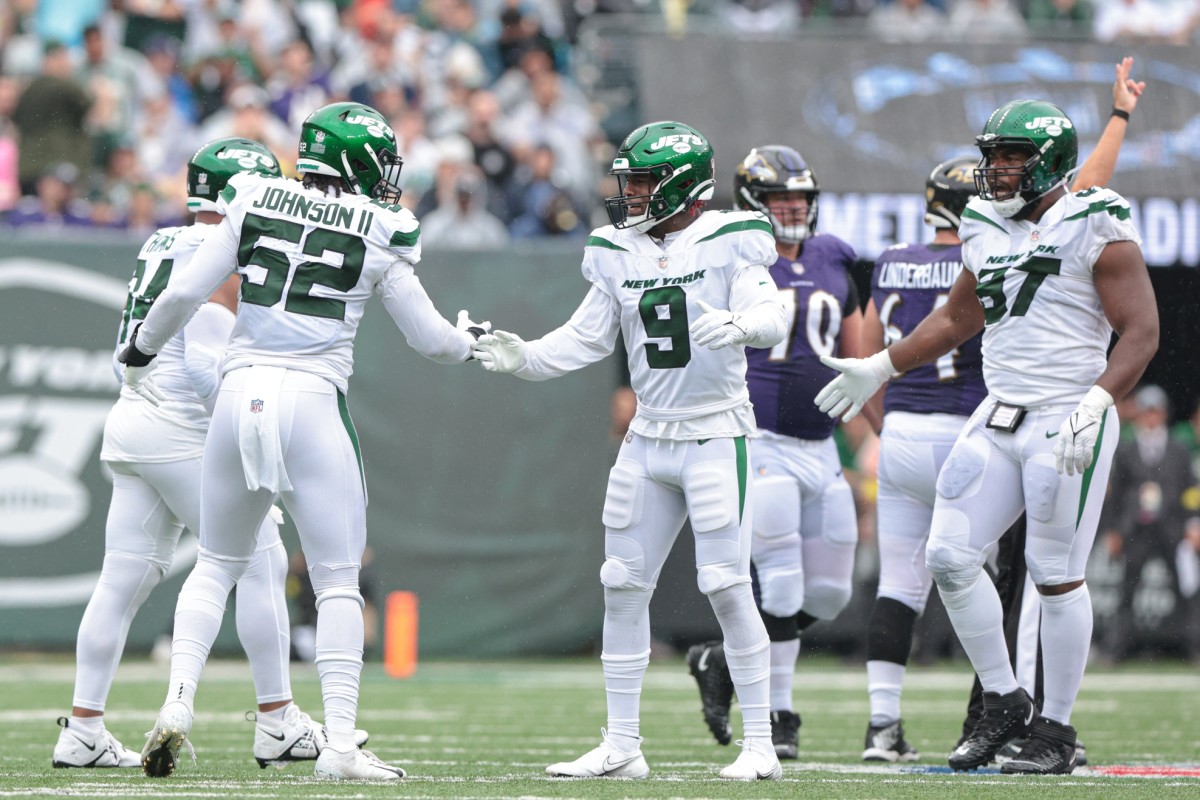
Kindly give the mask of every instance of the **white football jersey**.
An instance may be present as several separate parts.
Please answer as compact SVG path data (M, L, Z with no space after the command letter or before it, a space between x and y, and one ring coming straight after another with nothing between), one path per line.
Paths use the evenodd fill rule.
M662 247L646 234L608 226L595 230L587 241L582 266L583 276L612 300L627 349L631 384L638 398L638 417L656 421L684 420L750 406L745 376L747 365L744 347L733 346L712 350L694 344L689 335L689 326L704 313L698 303L702 300L716 309L730 309L732 300L745 309L763 302L777 302L775 285L765 268L777 258L770 224L758 213L735 211L712 211L704 213ZM756 267L761 270L759 287L731 296L731 288L740 272Z
M995 212L989 202L974 197L963 214L960 230L963 263L977 278L976 292L984 308L986 321L982 341L983 373L989 393L1005 402L1027 406L1077 403L1105 369L1112 329L1104 313L1094 282L1093 267L1107 243L1120 241L1140 243L1126 200L1111 190L1096 188L1076 194L1067 193L1036 222L1006 219Z
M344 392L353 367L353 342L368 299L392 267L409 270L421 258L417 219L405 208L347 192L335 197L292 180L244 173L232 176L217 205L240 236L237 260L242 282L237 320L226 355L224 371L256 364L280 366L315 373L334 383Z

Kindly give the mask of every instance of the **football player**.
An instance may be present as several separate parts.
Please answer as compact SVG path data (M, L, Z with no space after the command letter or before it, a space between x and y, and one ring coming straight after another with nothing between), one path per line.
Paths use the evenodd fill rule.
M772 740L779 759L797 759L800 718L793 706L793 681L802 630L820 620L834 619L849 602L858 530L854 497L843 473L833 435L835 422L815 408L812 398L835 373L819 361L825 355L859 356L863 316L851 271L857 256L852 247L834 235L816 232L820 188L813 170L794 148L775 145L753 148L739 165L733 182L737 207L762 214L771 222L777 256L769 270L790 323L784 340L770 349L747 349L748 382L757 430L751 465L755 496L752 549L755 596L770 639ZM687 662L700 687L705 720L719 743L730 742L728 674L721 643L699 643L688 650Z
M170 775L192 725L195 688L219 627L229 592L246 569L255 547L254 535L277 494L296 523L318 603L316 661L324 698L327 742L316 759L316 776L334 779L396 780L406 773L356 746L355 726L363 648L363 618L358 576L365 542L365 479L346 399L355 334L367 300L376 291L408 341L420 354L445 364L466 361L480 329L462 313L457 327L438 314L413 269L420 256L419 226L411 213L396 204L401 163L392 129L376 110L356 103L335 103L314 111L302 124L297 165L303 183L263 174L234 175L215 201L225 218L200 246L189 269L173 279L122 352L126 383L144 396L156 398L155 358L213 290L235 273L241 278L240 299L203 460L201 552L178 598L168 695L143 751L143 770L150 776Z
M170 566L183 527L199 532L201 456L220 377L217 369L232 329L237 300L235 284L224 284L203 304L184 330L164 344L156 382L163 402L153 404L126 386L106 421L101 457L113 474L113 493L105 531L105 555L99 581L82 618L77 639L77 670L72 716L59 718L62 729L52 757L54 767L138 767L141 758L106 731L102 715L133 617ZM261 766L317 757L325 741L323 729L293 703L288 672L290 645L284 585L288 563L274 517L262 519L248 569L238 582L237 629L251 665L258 705L253 753ZM186 202L195 215L193 226L158 229L141 248L121 322L114 358L128 343L133 329L144 318L172 277L188 270L198 246L222 219L214 201L232 176L245 171L279 176L277 160L262 144L248 139L224 138L205 145L188 161Z
M612 165L621 193L604 200L612 224L593 231L585 246L582 271L592 288L567 323L529 343L504 330L480 337L474 349L484 368L534 381L555 377L600 360L613 352L618 334L624 337L637 409L610 474L602 517L605 528L605 561L600 572L605 598L602 662L608 701L608 723L600 745L577 759L548 766L548 775L578 777L645 777L650 771L641 751L639 700L650 655L649 604L656 580L686 516L695 534L698 589L708 596L724 635L726 660L743 709L745 736L741 755L719 775L730 780L778 779L782 772L769 735L769 639L754 604L750 582L750 522L753 504L748 441L756 426L746 384L746 346L769 348L781 343L788 323L768 268L776 259L770 224L756 213L701 211L713 192L713 154L709 141L694 128L666 120L637 127L621 144Z
M1090 646L1092 611L1083 571L1094 537L1118 430L1114 401L1135 386L1159 343L1156 302L1127 202L1112 190L1094 188L1073 195L1065 182L1076 164L1077 140L1074 125L1061 108L1041 100L1015 100L995 110L975 141L983 157L974 174L979 195L965 209L960 230L964 268L942 304L906 337L867 359L826 359L841 373L817 397L822 411L849 419L890 378L936 360L983 330L983 368L988 394L962 430L939 475L926 561L955 629L984 687L984 714L973 731L948 759L953 770L970 770L987 763L1013 737L1029 738L1019 756L1001 767L1007 773L1068 773L1075 767L1075 729L1068 724ZM1040 595L1045 702L1040 711L1017 682L1007 654L997 591L981 570L985 555L1023 511L1027 514L1026 563ZM1120 337L1108 354L1111 333Z

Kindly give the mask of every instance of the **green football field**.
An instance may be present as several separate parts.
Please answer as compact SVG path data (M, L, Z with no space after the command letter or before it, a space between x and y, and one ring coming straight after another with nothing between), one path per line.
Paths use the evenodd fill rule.
M0 663L0 797L63 796L82 797L294 798L834 798L884 800L915 798L1156 798L1200 798L1200 671L1179 664L1134 666L1088 672L1073 720L1088 748L1089 766L1068 777L1002 776L993 770L967 775L945 774L945 758L961 723L971 675L961 666L911 669L903 706L909 739L922 753L921 763L904 767L864 765L859 759L867 717L864 668L827 659L801 661L797 683L798 708L803 718L800 762L785 762L783 782L742 784L716 780L718 770L736 758L736 748L717 746L702 723L696 688L679 657L654 661L642 696L644 749L652 774L646 781L562 780L545 777L546 764L574 758L598 743L604 717L604 693L599 661L424 662L411 680L391 680L374 663L365 670L359 725L371 731L370 749L411 773L400 785L338 784L313 780L311 762L261 771L251 756L253 726L244 716L253 706L252 686L244 663L216 662L206 671L197 700L197 721L191 735L199 763L185 759L173 777L155 781L129 770L62 770L50 768L57 716L68 713L74 672L69 658L8 658ZM165 667L144 662L122 666L109 703L108 728L128 746L138 750L165 690ZM320 717L319 688L311 665L293 670L293 689L300 706Z

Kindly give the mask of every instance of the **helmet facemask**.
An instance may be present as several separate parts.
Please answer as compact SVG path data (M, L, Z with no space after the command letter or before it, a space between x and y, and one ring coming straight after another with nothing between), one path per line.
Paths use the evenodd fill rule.
M1036 191L1036 171L1042 159L1041 153L1034 148L1028 159L1022 163L1003 166L992 166L995 150L1017 147L1030 150L1031 143L996 142L991 144L981 144L980 147L984 155L975 171L976 190L981 198L990 201L997 213L1006 218L1013 218L1030 208L1044 195L1056 188L1057 184L1042 192ZM1011 194L1001 197L996 190L997 178L1018 177L1017 186Z
M789 244L799 243L808 238L814 231L817 219L819 192L815 190L803 190L784 188L764 187L749 185L738 188L744 205L765 215L772 225L774 237L778 241ZM802 209L798 207L779 208L772 210L770 202L771 196L802 194L806 199L806 206Z
M640 233L646 233L660 223L691 206L695 200L704 198L693 196L702 190L687 174L691 169L691 164L686 164L677 170L670 164L665 163L644 168L621 168L615 164L612 173L618 180L619 194L604 199L610 222L618 229L633 228ZM630 179L635 177L649 178L648 183L653 187L648 194L626 195ZM671 203L671 197L682 198L682 202ZM640 212L634 213L634 208L640 208Z

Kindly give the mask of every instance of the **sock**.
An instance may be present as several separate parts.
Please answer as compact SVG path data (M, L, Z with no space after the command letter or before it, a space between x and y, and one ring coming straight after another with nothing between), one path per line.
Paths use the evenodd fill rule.
M744 582L707 595L723 632L726 660L742 711L745 738L770 737L770 685L771 671L769 650L770 645L762 619L755 605L750 584Z
M285 719L286 713L291 703L269 711L258 711L256 714L256 720L260 722L267 721L273 724L277 724L281 725Z
M1041 633L1044 668L1044 697L1042 713L1049 719L1069 725L1071 712L1081 684L1087 660L1093 627L1092 607L1088 588L1085 584L1060 596L1041 595L1042 614Z
M901 695L906 666L888 661L873 660L867 662L868 687L870 707L870 725L880 727L899 720L901 716Z
M123 553L110 552L105 555L100 576L80 623L76 644L76 673L73 706L98 711L103 711L126 641L131 622L151 591L160 581L162 574L158 567L143 558Z
M72 716L69 722L69 727L74 730L86 739L94 739L104 732L105 728L103 716L85 717L80 717Z
M607 731L610 742L622 751L631 752L640 748L640 696L650 652L649 605L652 591L642 589L614 589L605 587L604 591L605 607L602 638L603 648L601 657L605 680L607 711Z
M256 551L237 584L236 611L237 632L250 664L256 691L256 703L263 704L292 698L289 669L290 653L289 621L284 588L287 572L287 554L281 542L276 541L272 546ZM274 524L269 519L265 524Z
M980 571L970 585L959 591L945 591L939 586L940 594L955 631L977 674L985 691L1006 694L1019 688L1010 662L1002 624L1003 614L999 596L992 582Z
M169 687L166 702L182 701L191 709L194 705L195 690L213 643L218 635L228 597L237 579L236 573L244 569L245 563L209 560L202 552L196 565L188 577L180 593L176 608Z
M330 748L338 752L350 752L354 747L354 733L363 657L364 627L361 599L353 589L353 595L333 593L317 599L316 663L324 701L325 725Z
M795 669L801 646L800 638L786 641L771 641L770 646L770 711L793 711L793 688Z

